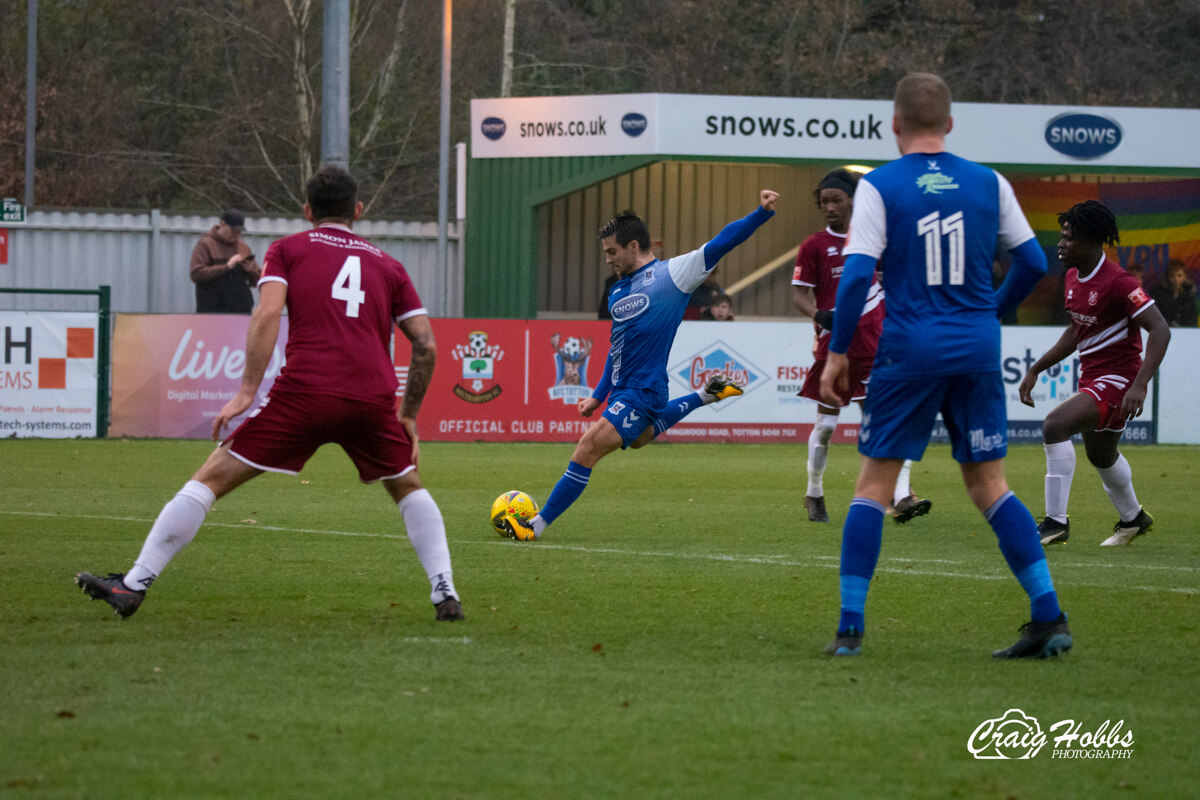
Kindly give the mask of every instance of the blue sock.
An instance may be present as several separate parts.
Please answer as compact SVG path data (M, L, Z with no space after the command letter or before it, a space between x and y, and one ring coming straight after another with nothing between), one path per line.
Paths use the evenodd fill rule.
M684 417L705 404L699 392L693 394L672 399L668 403L667 410L657 418L654 425L656 437L680 421Z
M1010 490L998 500L984 514L997 536L999 546L1010 568L1031 599L1031 619L1038 622L1047 622L1058 618L1061 612L1044 552L1039 540L1036 523L1027 508Z
M867 592L881 550L883 522L885 510L881 504L865 498L856 497L851 502L843 529L840 572L841 612L838 630L839 634L854 628L859 634L863 633L865 621L864 611Z
M563 475L556 484L540 513L541 518L549 525L561 514L581 495L588 483L592 470L575 462L571 461Z

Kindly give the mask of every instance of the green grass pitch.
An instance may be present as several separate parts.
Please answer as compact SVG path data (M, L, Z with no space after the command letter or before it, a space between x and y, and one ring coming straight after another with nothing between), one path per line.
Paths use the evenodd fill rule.
M820 653L836 627L841 526L859 460L851 446L834 446L825 483L832 524L808 524L802 508L805 447L797 445L661 445L611 456L597 467L586 493L537 543L519 544L496 537L485 519L494 496L518 487L543 502L571 453L571 445L423 444L422 476L443 510L467 621L436 624L424 576L382 488L362 486L341 451L324 448L298 478L266 474L218 503L194 542L169 566L136 616L124 621L78 593L72 573L126 570L155 516L212 447L200 441L8 441L0 447L0 674L5 719L0 731L0 797L503 797L1194 797L1200 784L1198 632L1200 448L1126 447L1140 499L1157 519L1156 529L1127 548L1099 548L1117 517L1081 450L1072 499L1072 539L1047 555L1075 637L1075 651L1052 662L994 662L990 650L1011 644L1029 613L1025 596L1004 565L990 528L969 504L947 446L935 446L914 470L913 485L934 502L932 514L900 527L887 521L882 555L867 606L867 635L861 659L830 659ZM1030 760L976 760L966 745L976 727L1014 707L1048 726L1072 718L1088 731L1121 721L1134 740L1129 758L1070 760L1052 757L1053 739ZM1040 516L1044 463L1041 447L1020 445L1009 452L1009 483Z

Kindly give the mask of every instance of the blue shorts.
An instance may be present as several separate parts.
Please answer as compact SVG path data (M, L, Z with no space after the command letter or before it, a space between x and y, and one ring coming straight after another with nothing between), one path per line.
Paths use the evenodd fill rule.
M874 458L920 460L928 444L936 417L940 410L951 440L953 457L960 463L986 462L1006 456L1007 436L1006 398L1001 371L912 379L890 380L873 376L864 406L858 449L863 455Z
M640 390L626 390L614 392L610 395L602 416L613 424L622 439L622 450L632 445L646 428L652 426L666 407L656 396Z

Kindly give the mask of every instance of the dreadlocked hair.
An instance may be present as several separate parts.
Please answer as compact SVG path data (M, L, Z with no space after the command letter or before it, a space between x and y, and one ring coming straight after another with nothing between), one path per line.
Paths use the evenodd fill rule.
M1114 246L1119 243L1119 233L1114 213L1107 207L1096 200L1088 200L1073 206L1067 211L1058 214L1058 225L1069 224L1071 229L1071 235L1077 238L1103 245Z

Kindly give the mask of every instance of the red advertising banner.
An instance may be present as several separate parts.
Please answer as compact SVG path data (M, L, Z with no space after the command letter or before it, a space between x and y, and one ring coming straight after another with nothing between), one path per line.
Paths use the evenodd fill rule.
M434 319L433 325L438 345L438 366L419 415L420 435L427 440L460 441L575 441L594 420L578 416L577 400L590 396L602 371L608 350L609 323L596 321L553 321ZM406 347L397 346L395 356L398 369L407 367L409 354Z
M602 372L608 352L610 323L586 320L542 321L475 319L433 319L432 323L438 346L438 363L419 417L420 436L427 441L575 442L598 417L582 418L577 411L578 400L590 396ZM118 314L113 341L113 394L111 436L209 438L213 418L241 384L248 317L229 315L152 315ZM811 326L789 323L728 323L688 322L677 333L668 363L669 395L675 398L699 390L714 372L743 384L746 394L697 410L662 436L664 441L804 442L809 435L816 406L795 396L811 364ZM410 354L405 338L397 331L393 359L403 394ZM286 319L259 398L266 394L284 363ZM852 442L857 431L858 408L845 409L836 440Z

